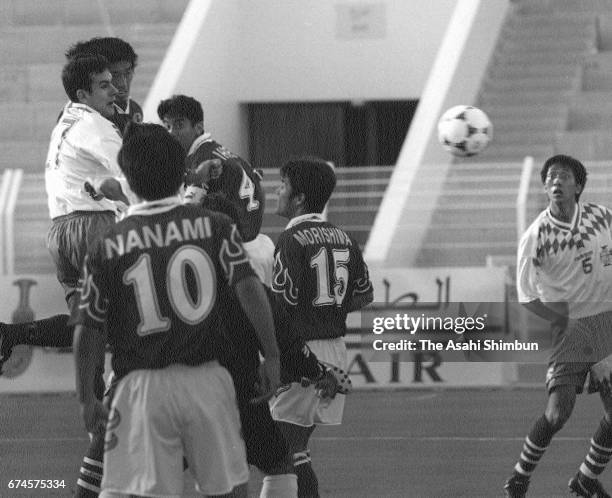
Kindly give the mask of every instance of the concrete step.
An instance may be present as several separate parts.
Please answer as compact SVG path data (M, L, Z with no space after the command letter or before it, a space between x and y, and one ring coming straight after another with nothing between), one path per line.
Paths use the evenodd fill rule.
M415 266L420 267L472 266L485 266L488 256L515 256L516 250L516 244L502 244L502 245L480 243L474 244L455 246L423 245L416 258Z
M488 163L494 161L506 162L513 160L521 163L526 156L532 156L537 162L542 161L554 154L554 145L549 143L537 144L502 144L498 143L494 140L485 151L475 156L470 157L469 160L474 163L483 162Z
M568 29L577 26L581 26L586 27L593 23L597 14L591 13L565 12L561 9L551 11L537 13L524 11L525 2L521 2L510 16L507 23L508 27L513 28L527 26L538 29L553 26L564 29Z
M547 128L515 130L496 133L494 139L497 144L501 146L510 145L524 145L553 143L559 128L554 128Z
M585 91L612 91L612 51L607 52L600 52L587 57L583 65L583 72L581 88Z
M589 53L594 53L595 49L587 51L582 50L566 51L530 51L517 49L512 51L496 51L492 58L492 64L513 65L526 65L547 63L562 64L580 64Z
M493 123L494 139L505 134L523 130L528 132L533 131L535 132L543 130L557 130L565 127L567 117L559 112L559 115L547 116L548 115L530 117L524 116L504 116L502 115L493 117L489 116Z
M534 52L545 52L556 53L560 51L567 51L584 52L593 51L597 49L596 32L594 28L587 30L578 36L574 36L570 33L569 37L544 37L530 36L503 38L496 49L506 53L510 53L527 49Z
M562 105L542 103L536 103L532 105L519 103L519 104L491 103L484 109L493 122L496 130L495 121L500 120L518 120L529 121L541 119L550 120L557 119L561 119L565 117L567 113L566 106Z
M55 26L5 27L2 33L2 43L0 47L0 63L5 64L23 64L24 60L30 63L56 63L63 64L65 60L64 52L78 40L86 40L94 36L107 36L105 28L101 26L97 29L87 26L72 25L59 28ZM151 41L151 34L157 30L154 24L144 32L131 26L117 27L115 35L123 38L130 42L141 60L145 60L166 48L174 34L169 25L162 23L155 42ZM177 29L175 24L172 29ZM142 41L138 40L140 35Z
M425 238L425 243L430 244L446 242L450 242L459 244L464 243L471 242L475 240L482 241L486 240L490 241L505 242L517 244L517 237L516 226L513 224L506 224L508 228L502 228L498 226L472 227L465 227L461 228L455 227L447 227L431 226L428 231Z
M57 118L63 106L53 102L41 102L37 103L33 102L18 103L0 103L0 114L6 122L11 123L11 126L5 127L0 127L0 141L11 139L23 139L23 137L37 137L38 140L47 141L47 144L53 128L57 122Z
M520 88L501 90L486 90L482 92L479 98L480 106L485 109L491 104L518 105L535 104L537 103L549 105L553 104L562 105L576 92L570 89L552 92L544 89L525 92Z
M3 0L2 10L4 22L11 25L33 26L48 25L82 25L86 26L104 24L106 16L112 25L138 23L150 23L179 22L188 3L188 0L157 1L143 0L106 0L101 4L94 0L46 0L42 2L37 0Z
M560 63L554 63L545 62L528 65L518 64L502 65L496 65L491 68L486 78L494 79L499 78L528 77L540 77L543 75L553 78L560 77L577 77L580 71L574 64Z
M535 40L543 42L559 41L559 23L555 22L551 22L540 24L536 30L532 24L526 23L517 23L507 22L501 30L499 39L506 41ZM572 22L563 24L563 38L567 40L590 39L594 39L597 33L597 24L594 16L590 16L585 22Z
M608 130L570 130L559 133L555 142L555 150L559 153L569 154L584 160L595 160L612 159L612 136Z
M604 11L612 11L612 2L609 0L528 0L530 1L521 2L518 6L519 11L524 15L548 15L555 14L563 12L569 15L576 15L596 13Z
M2 154L0 154L0 169L9 168L20 168L27 172L40 172L44 171L44 164L46 157L48 146L48 137L40 138L35 141L14 140L10 141L1 141L0 146L2 150Z
M488 79L484 82L481 92L495 92L499 91L506 92L508 91L513 92L519 90L522 92L540 91L559 92L578 89L581 79L576 75L565 77L552 77L545 74L524 77L514 76L509 76L506 78L498 78Z

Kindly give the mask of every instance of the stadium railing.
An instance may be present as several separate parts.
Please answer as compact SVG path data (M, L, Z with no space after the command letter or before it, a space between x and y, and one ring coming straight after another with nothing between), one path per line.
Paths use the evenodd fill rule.
M527 204L530 188L531 179L534 165L534 158L530 156L524 157L516 203L517 229L517 242L527 228Z
M14 225L14 214L17 197L21 184L23 176L23 170L19 169L5 169L0 184L0 274L5 275L10 275L14 273L14 266L15 258L14 250L15 246Z

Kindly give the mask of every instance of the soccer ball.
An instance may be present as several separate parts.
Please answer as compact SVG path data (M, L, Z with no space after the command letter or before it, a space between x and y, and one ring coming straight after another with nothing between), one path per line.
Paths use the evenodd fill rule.
M447 110L440 118L438 124L438 140L446 150L456 156L472 156L481 152L487 147L493 136L493 127L487 115L481 110L475 107L466 105L458 105Z

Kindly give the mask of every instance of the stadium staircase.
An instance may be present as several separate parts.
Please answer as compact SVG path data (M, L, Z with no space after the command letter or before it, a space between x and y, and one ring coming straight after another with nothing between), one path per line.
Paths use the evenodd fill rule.
M60 79L65 50L73 43L96 36L119 36L130 42L139 56L139 60L132 88L132 97L142 104L189 0L156 1L146 0L82 0L76 1L54 0L4 0L0 4L0 60L3 70L0 76L0 114L4 123L0 130L0 170L7 168L23 169L24 175L15 210L15 273L54 273L54 267L46 248L46 234L49 224L43 178L45 158L50 134L60 110L67 100Z
M535 163L528 202L527 220L531 220L544 205L538 169L545 159L554 153L568 153L588 162L612 158L612 41L612 0L516 0L506 19L480 90L476 105L486 111L494 124L494 138L488 149L477 157L455 160L446 179L429 228L415 262L415 266L478 266L490 261L513 261L517 240L516 217L516 198L524 156L533 156ZM606 187L590 182L587 192L596 186L598 191ZM592 167L598 169L601 165L594 163Z

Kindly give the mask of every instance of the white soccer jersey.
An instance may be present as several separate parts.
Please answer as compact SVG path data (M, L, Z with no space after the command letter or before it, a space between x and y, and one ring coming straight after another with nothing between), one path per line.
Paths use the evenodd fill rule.
M604 311L612 310L612 236L611 231L612 211L603 206L589 203L577 204L573 220L568 224L555 219L548 208L540 214L523 235L519 244L517 262L517 286L519 302L529 302L539 298L543 302L568 302L571 319L594 315Z
M261 282L268 287L272 288L272 282L274 262L274 251L275 247L273 241L267 235L259 233L256 238L251 241L242 243L249 257L250 263Z
M117 127L92 108L84 104L72 103L67 104L52 133L45 166L45 180L50 217L53 218L76 211L98 211L109 210L116 211L115 203L106 199L94 201L84 188L84 183L89 180L96 180L108 177L121 177L122 174L117 161L117 156L122 143L121 135Z

